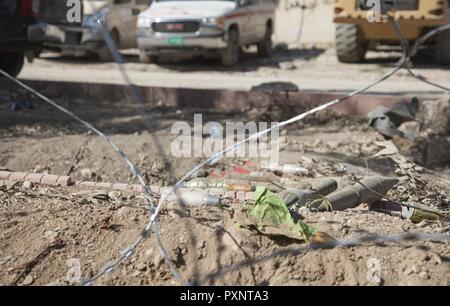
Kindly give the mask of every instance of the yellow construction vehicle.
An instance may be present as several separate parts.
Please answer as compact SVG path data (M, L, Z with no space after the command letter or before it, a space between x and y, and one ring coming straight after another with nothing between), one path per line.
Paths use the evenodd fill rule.
M379 9L388 11L399 21L403 35L412 42L432 29L450 22L450 0L335 0L334 13L334 21L336 25L336 34L335 39L338 61L346 63L356 63L364 61L367 50L374 50L381 45L400 45L400 41L392 25L381 15L375 15ZM434 39L428 43L436 49L436 59L439 64L450 65L450 31L445 31Z

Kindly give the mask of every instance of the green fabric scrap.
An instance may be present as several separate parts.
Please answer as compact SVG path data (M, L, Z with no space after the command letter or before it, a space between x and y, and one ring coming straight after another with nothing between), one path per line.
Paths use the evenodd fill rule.
M273 193L265 187L257 187L254 196L255 206L251 209L250 214L251 215L258 220L258 226L261 227L267 226L272 227L279 227L286 228L294 235L300 237L307 242L309 242L311 236L315 233L315 229L298 220L294 220L288 208L284 203L279 195Z

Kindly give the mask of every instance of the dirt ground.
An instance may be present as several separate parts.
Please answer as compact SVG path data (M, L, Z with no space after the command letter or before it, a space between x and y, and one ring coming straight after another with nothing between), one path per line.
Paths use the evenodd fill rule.
M308 251L304 254L277 257L210 280L202 279L207 275L255 256L263 256L275 251L303 246L299 242L265 236L236 227L236 213L244 203L237 201L225 201L220 208L190 208L188 214L180 215L173 205L163 211L160 221L162 241L185 281L198 275L203 284L254 285L369 285L370 264L374 260L380 263L381 285L449 285L450 242L412 242L369 244L358 247ZM139 234L150 218L143 195L114 192L107 201L93 198L100 191L76 188L58 188L6 184L0 188L0 285L80 284L68 278L74 261L80 263L82 277L89 277L119 255ZM34 110L11 111L8 101L29 96L22 91L2 89L0 109L0 167L11 170L66 174L78 149L82 153L72 175L76 179L116 182L134 182L125 165L108 147L77 124L32 97ZM360 176L375 174L395 176L399 169L387 158L372 158L381 149L374 143L385 138L367 126L366 119L351 119L326 111L291 127L281 134L281 162L309 165L313 177L333 176L337 178L341 187L349 184L349 172ZM90 101L74 100L67 97L57 97L58 102L94 124L107 134L131 157L151 184L170 185L173 180L135 108L130 102ZM392 234L419 232L446 234L450 232L448 221L414 223L394 217L369 211L366 206L342 212L304 213L305 222L339 240L369 233ZM97 285L178 284L164 263L153 238L138 247L134 255L110 274L99 279ZM449 205L449 168L438 168L431 171L415 165L389 195L403 201L417 201L447 210ZM191 121L198 110L157 108L152 110L157 122L156 133L168 157L175 177L179 178L197 163L199 159L177 159L169 154L170 126L177 120ZM290 112L267 113L264 109L250 109L241 113L202 112L206 119L241 121L289 118ZM229 159L208 171L224 169L228 165L242 165L243 160ZM189 232L194 233L195 241L191 241Z

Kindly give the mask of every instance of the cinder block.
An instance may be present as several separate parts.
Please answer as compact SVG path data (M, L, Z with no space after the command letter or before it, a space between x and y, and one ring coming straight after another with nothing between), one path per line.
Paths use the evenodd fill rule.
M94 188L96 186L96 182L84 181L80 182L79 181L79 186L87 187L92 188Z
M133 185L129 185L129 190L135 192L143 192L143 188L142 185L139 185L135 184Z
M161 189L161 187L159 186L153 185L151 186L150 187L150 191L151 189L152 193L159 194Z
M57 180L57 184L60 186L65 187L69 186L73 184L71 178L72 177L66 176L60 176Z
M119 183L115 183L114 185L113 183L112 189L116 190L125 191L127 190L128 186L128 184Z
M40 184L42 179L44 176L44 174L29 173L25 178L25 180L29 181L36 184Z
M252 192L247 192L245 195L245 200L250 201L252 201L254 197L254 193Z
M160 194L163 195L168 193L174 188L168 187L162 187L160 190Z
M222 196L223 198L230 199L236 199L236 192L234 191L226 191Z
M236 200L241 201L245 201L246 195L246 193L242 191L240 191L236 193Z
M9 175L8 180L17 181L23 181L28 174L29 173L21 172L12 172L10 176Z
M97 188L104 189L112 189L113 185L112 183L107 183L103 182L101 183L96 183L95 187Z
M9 176L10 176L12 172L6 171L0 171L0 179L5 180L7 180Z
M45 174L42 179L41 182L42 185L53 186L58 186L58 184L57 182L59 178L59 176L55 175Z
M208 194L211 195L215 195L213 196L220 195L221 195L225 193L226 192L222 189L216 188L212 188L208 190Z

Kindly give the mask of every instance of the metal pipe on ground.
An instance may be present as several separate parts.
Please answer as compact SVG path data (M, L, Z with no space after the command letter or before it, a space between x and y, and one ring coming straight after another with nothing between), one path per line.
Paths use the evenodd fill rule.
M382 195L386 195L391 188L396 185L399 181L397 178L383 177L368 177L361 180L361 183L357 183L354 185L349 186L339 191L332 193L325 197L324 201L321 201L319 206L317 207L319 211L328 211L326 210L342 211L348 209L354 208L363 203L370 204L374 203L382 198Z

